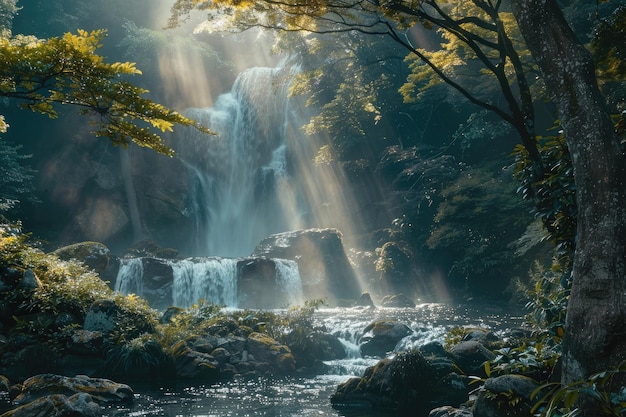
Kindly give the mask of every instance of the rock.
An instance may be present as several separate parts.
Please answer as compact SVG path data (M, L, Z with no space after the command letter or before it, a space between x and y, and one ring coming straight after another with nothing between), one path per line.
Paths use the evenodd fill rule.
M249 335L247 339L248 347L248 353L254 357L259 362L267 363L279 373L290 373L296 370L295 358L287 346L281 344L267 335L266 334L254 332Z
M375 306L369 293L365 292L360 296L356 303L357 306L373 308L375 308Z
M9 379L3 375L0 375L0 392L4 392L9 393L11 385Z
M353 378L339 385L335 394L331 395L331 404L337 408L367 407L375 409L394 410L398 415L425 416L431 409L445 405L457 407L468 400L468 391L465 378L455 373L454 363L447 367L433 365L418 349L400 353L391 358L382 359L375 366L367 368L362 378Z
M31 269L26 269L23 274L21 280L19 281L18 288L25 291L32 291L42 286L41 282L35 274Z
M107 335L115 329L118 321L118 317L121 313L121 309L116 305L114 301L105 299L94 302L87 312L85 318L83 326L84 330L95 332L99 332Z
M450 352L453 356L459 368L469 375L484 375L484 371L483 366L484 362L494 359L496 355L479 342L475 341L462 341L451 348Z
M79 393L68 397L61 394L54 394L39 398L29 403L20 406L3 414L2 417L99 417L103 415L103 409L95 402L89 394L85 393Z
M170 305L163 313L160 319L160 323L163 324L167 324L172 323L173 319L178 316L184 313L185 309L179 307L171 306Z
M356 299L361 292L357 277L345 253L341 233L335 229L305 229L271 235L262 240L253 252L254 256L295 260L298 264L305 299L327 299L329 304L333 305L337 299Z
M82 205L77 209L78 213L75 217L76 225L80 231L80 236L88 240L105 241L124 230L130 223L129 218L125 211L123 206L116 201L105 198L99 198L93 199L85 199Z
M63 260L68 260L73 259L81 262L88 267L98 273L105 271L108 265L110 257L110 251L104 244L97 242L82 242L59 248L51 253Z
M383 357L389 352L393 350L399 341L414 332L409 327L396 321L377 320L371 323L364 329L364 333L359 339L360 348L362 356L374 356Z
M19 405L27 404L39 398L52 394L56 394L71 395L79 393L88 393L96 402L101 404L110 403L122 403L131 402L134 397L133 391L128 385L117 383L107 379L99 378L90 378L86 376L69 377L52 374L42 374L28 378L24 383L21 392L15 399L14 402Z
M473 417L473 414L471 410L466 408L456 408L449 406L443 406L434 409L430 411L428 417Z
M434 407L443 405L442 400L436 396L434 388L442 383L444 375L438 375L418 350L397 354L394 358L385 358L378 362L375 366L367 368L362 378L353 378L338 386L337 390L331 397L331 404L337 408L366 408L392 410L401 415L425 415Z
M5 376L12 380L23 380L35 374L50 372L55 372L57 368L56 360L57 356L53 350L45 346L35 338L23 337L20 334L10 337L8 345L9 350L5 351L0 362L0 366Z
M193 346L196 339L192 337L181 341L174 345L171 350L175 365L177 378L182 379L196 381L206 383L214 382L220 380L220 376L219 363L210 354L194 350Z
M403 294L392 295L386 296L382 299L381 304L384 307L407 308L413 308L417 305L413 301Z
M68 351L75 354L91 356L99 356L102 352L104 344L104 337L102 332L82 329L74 329L71 334L69 342Z
M504 375L497 377L487 379L479 391L473 409L473 413L474 417L501 417L513 415L517 417L532 417L531 409L537 399L530 399L532 392L540 385L531 378L519 375Z
M285 308L302 303L300 287L298 288L300 278L297 263L291 260L261 257L248 257L237 261L237 296L239 308L258 309Z
M326 361L346 358L347 354L343 344L336 336L326 333L316 331L305 334L299 329L294 329L286 338L287 344L296 359L296 364L298 369L307 368L308 370L323 369L322 361Z

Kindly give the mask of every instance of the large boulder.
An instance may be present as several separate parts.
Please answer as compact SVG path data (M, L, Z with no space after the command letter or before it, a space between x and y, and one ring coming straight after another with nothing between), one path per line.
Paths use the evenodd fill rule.
M303 300L302 293L302 287L297 263L289 260L260 257L247 257L237 261L237 299L239 308L260 309L286 308L295 305L301 304Z
M532 379L521 375L516 375L512 374L487 379L479 391L478 395L473 407L473 413L474 417L503 417L507 416L526 417L532 417L531 408L537 400L531 398L532 393L536 390L539 384Z
M18 405L26 404L51 394L62 394L68 396L81 393L88 393L93 400L101 404L112 403L122 403L131 402L134 397L133 391L128 385L117 383L107 379L99 378L90 378L86 376L69 377L52 374L42 374L28 378L23 384L21 391L14 401Z
M362 356L372 356L383 357L388 353L393 350L399 341L413 333L413 331L407 326L394 320L378 320L369 324L363 331L363 335L359 339L360 349Z
M366 408L392 410L401 416L408 415L426 415L433 408L445 405L459 406L462 401L467 401L467 390L464 384L459 384L459 378L452 378L453 374L450 369L442 370L433 367L418 349L401 353L392 358L384 358L374 366L367 368L362 378L352 378L340 385L331 397L331 403L334 407L351 409ZM451 391L458 394L451 396ZM438 394L445 393L443 397Z
M311 229L299 230L271 235L260 242L253 252L253 256L259 256L295 260L298 264L305 299L327 299L330 304L334 304L338 299L357 299L362 292L356 275L347 257L343 246L342 235L338 230L330 228L328 229Z
M81 262L94 271L100 273L106 270L109 263L110 255L110 250L104 244L97 242L82 242L59 248L52 253L65 261L73 259Z

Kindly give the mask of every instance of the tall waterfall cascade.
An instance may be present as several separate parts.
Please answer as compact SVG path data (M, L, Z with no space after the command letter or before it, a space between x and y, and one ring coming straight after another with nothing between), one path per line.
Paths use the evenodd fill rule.
M219 96L213 107L187 109L186 115L215 131L218 135L210 136L193 129L183 129L173 144L177 156L189 167L192 178L191 203L189 211L196 224L195 255L206 256L239 257L249 255L261 239L273 233L289 230L294 227L294 213L300 201L289 176L288 143L297 137L302 123L294 120L294 113L291 109L285 79L288 69L256 67L245 70L239 75L230 92Z

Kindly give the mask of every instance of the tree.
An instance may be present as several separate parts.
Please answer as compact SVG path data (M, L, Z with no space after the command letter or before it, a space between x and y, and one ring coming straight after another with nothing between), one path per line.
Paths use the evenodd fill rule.
M571 157L574 174L578 210L577 237L572 276L572 289L568 303L564 347L562 383L567 384L603 370L614 368L626 359L626 193L626 160L613 123L606 108L605 101L598 87L591 54L581 45L565 20L556 2L552 0L515 0L514 12L528 46L541 69L546 87L557 108Z
M534 139L535 133L535 117L530 86L522 60L506 28L507 21L501 9L501 1L492 2L483 0L442 2L431 0L414 1L340 0L301 2L296 0L244 2L193 0L175 0L169 25L174 28L193 8L208 11L208 20L197 29L207 31L244 30L254 27L261 27L289 31L324 33L358 32L363 34L389 36L426 66L442 80L471 102L495 113L513 126L519 135L539 175L541 170L541 163ZM437 27L446 39L452 54L438 52L432 53L422 48L414 47L410 32L411 28L418 23L428 28ZM499 85L501 95L494 99L481 96L482 84L476 81L475 75L461 80L450 72L457 66L465 66L468 61L481 63L480 70ZM414 68L417 74L425 72L417 64ZM411 84L403 92L408 98ZM503 97L507 107L498 105ZM458 53L462 53L460 59L453 57ZM423 80L422 76L416 75L419 81Z
M74 106L81 109L81 113L95 115L92 121L96 128L94 135L107 138L117 145L127 145L131 142L167 155L172 155L173 151L154 130L165 132L172 131L173 125L192 126L206 133L211 133L208 129L174 111L143 97L147 90L138 87L125 80L127 76L142 74L131 62L104 63L104 58L96 53L106 35L104 29L88 32L80 30L75 34L67 33L63 36L40 40L34 37L21 35L11 36L4 32L0 39L0 97L22 100L22 107L54 118L58 117L57 104ZM0 114L0 131L4 131L9 125Z

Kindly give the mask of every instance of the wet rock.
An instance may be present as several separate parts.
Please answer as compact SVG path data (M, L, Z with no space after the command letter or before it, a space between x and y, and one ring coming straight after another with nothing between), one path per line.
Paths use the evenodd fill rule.
M327 299L330 305L334 305L337 299L356 299L361 292L357 278L343 247L342 235L337 229L307 229L275 234L263 239L255 249L252 256L295 260L298 264L305 299Z
M379 320L371 323L364 329L364 333L359 340L360 348L362 356L374 356L383 357L389 352L393 350L399 341L414 332L407 326L394 320Z
M403 294L392 295L386 296L382 299L381 304L383 307L406 308L413 308L417 305L410 298Z
M295 358L287 346L281 344L272 338L265 334L255 332L250 334L247 339L248 352L256 361L268 364L272 368L279 373L290 373L296 370Z
M27 291L31 291L41 287L41 282L35 274L31 269L26 269L23 274L21 280L19 281L18 288Z
M103 415L103 410L101 406L97 404L89 394L83 393L79 393L68 397L61 394L54 394L40 398L9 411L2 415L2 417L99 417Z
M15 398L14 402L19 405L27 404L39 398L52 394L74 395L80 393L87 393L97 402L101 404L106 403L123 403L132 401L134 395L133 391L128 385L117 383L107 379L99 378L90 378L86 376L69 377L52 374L41 374L27 379L22 386L22 390L19 395Z
M239 308L258 309L285 308L302 303L301 285L298 265L294 260L260 257L247 257L240 259L237 263L237 296Z
M176 374L179 379L183 379L197 381L207 383L218 381L220 377L219 363L208 353L201 352L194 349L194 343L196 339L192 337L179 342L172 347L172 355L174 359Z
M513 415L517 417L532 417L531 409L535 401L530 398L532 393L539 385L537 382L530 378L519 375L504 375L497 377L487 379L479 391L473 409L473 413L474 417L501 417Z
M104 272L108 265L110 257L110 250L104 244L97 242L82 242L59 248L51 253L63 260L68 260L73 259L81 262L89 268L98 273Z
M469 375L484 375L483 364L487 361L494 359L496 355L479 342L475 341L462 341L450 349L450 352L453 356L459 368Z
M325 368L322 361L326 361L346 358L347 354L343 344L336 336L326 333L316 331L306 333L299 329L294 329L286 338L286 343L295 357L297 368L301 371L306 368L305 372L314 372Z
M443 392L454 387L446 385L446 374L439 375L419 351L415 350L408 352L404 352L392 358L381 359L375 366L367 368L362 378L352 378L340 385L331 397L331 404L337 408L360 408L364 407L376 409L394 410L400 415L425 415L434 407L445 405L449 398L438 397L437 392ZM468 399L465 394L464 400Z
M473 414L471 410L466 408L456 408L449 406L443 406L434 409L430 411L428 417L473 417Z
M101 300L94 302L87 312L85 318L83 326L84 330L106 334L104 335L111 333L116 327L118 321L118 317L121 315L121 309L117 306L113 300Z
M366 293L361 294L355 305L363 307L375 308L375 306L370 294L366 292Z

